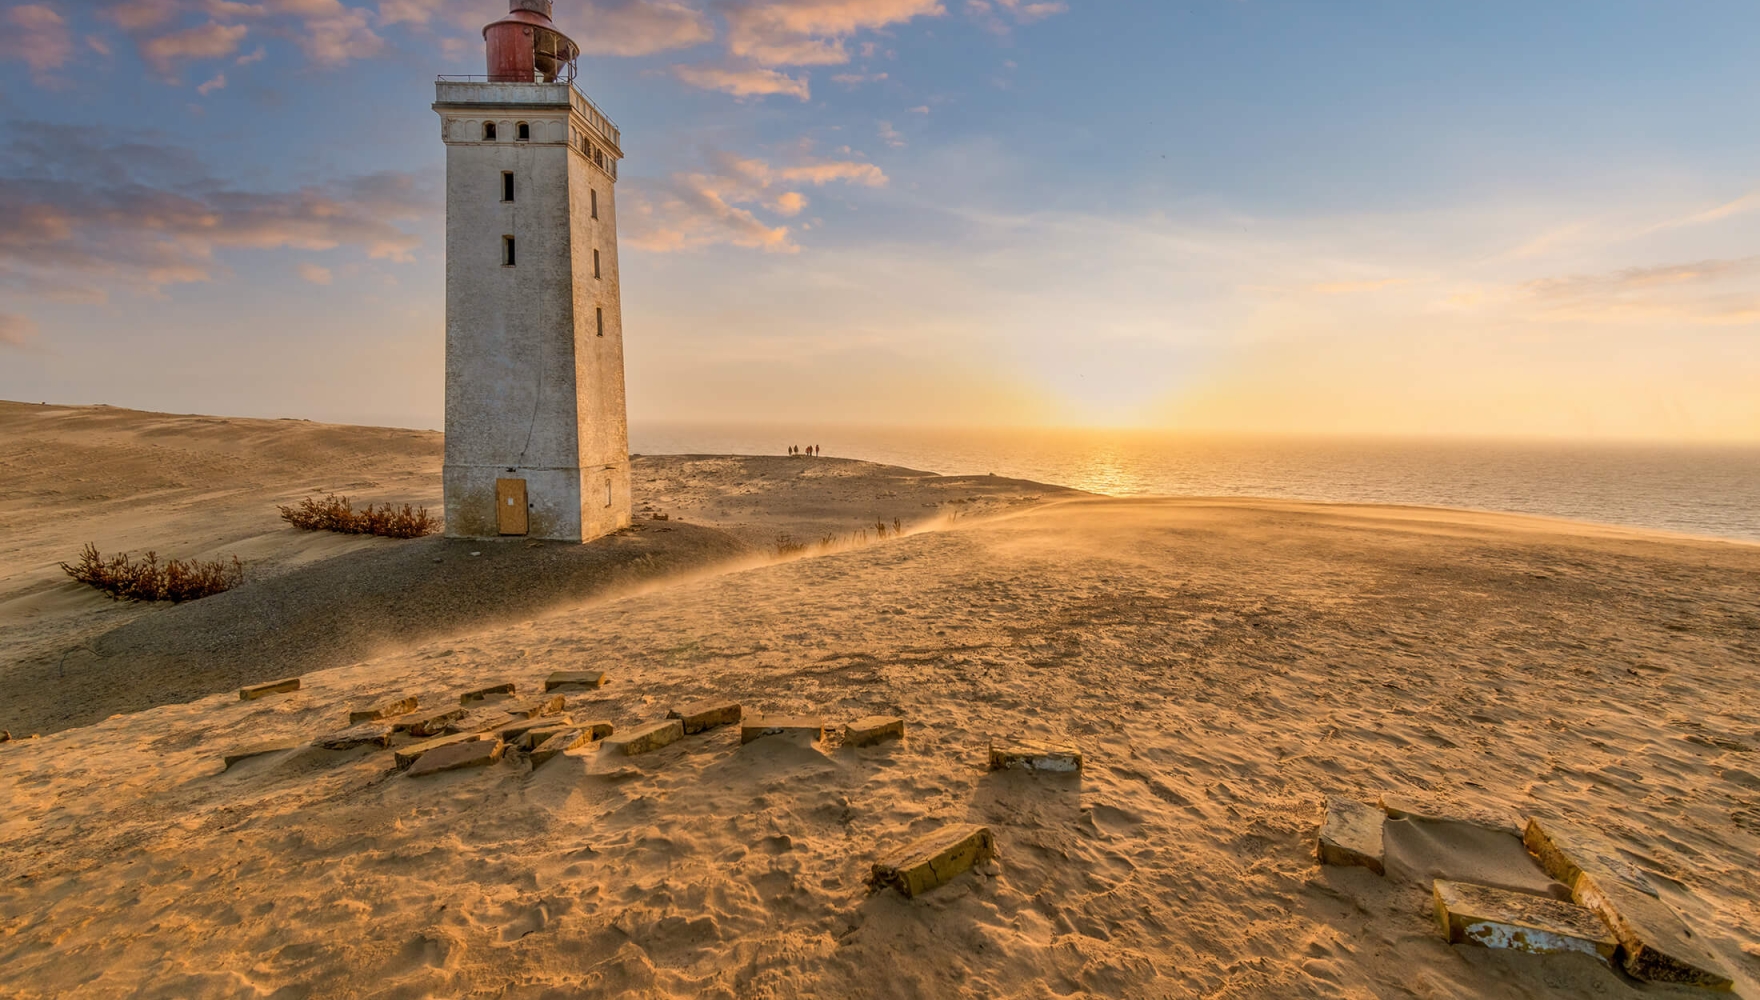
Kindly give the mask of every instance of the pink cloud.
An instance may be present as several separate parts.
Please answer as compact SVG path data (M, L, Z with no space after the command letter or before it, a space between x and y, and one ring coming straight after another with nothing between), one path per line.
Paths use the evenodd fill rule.
M820 185L837 181L875 187L886 183L886 176L874 165L845 161L831 161L776 167L764 160L711 151L708 171L678 173L658 183L631 182L621 214L627 245L654 252L675 252L723 244L778 253L798 253L800 249L787 226L771 225L746 206L758 206L790 219L806 209L807 197L786 187L798 182Z
M0 347L24 348L35 340L39 331L36 323L28 317L16 314L0 313Z
M176 61L183 60L225 57L233 53L249 30L244 25L223 25L216 22L210 23L150 39L141 45L142 55L163 75L169 76L174 72Z
M854 33L906 22L920 16L938 16L946 14L940 0L746 0L727 7L728 47L732 56L752 60L762 65L834 65L850 61L844 42Z
M40 84L53 79L52 71L60 68L70 57L73 46L72 38L64 18L49 6L35 4L25 4L9 8L0 27L0 59L14 59L24 62L30 69L33 79Z
M744 68L709 65L680 65L673 67L673 75L686 84L703 89L720 91L740 98L778 94L792 96L806 102L810 96L808 81L804 78L795 78L774 70L755 67Z

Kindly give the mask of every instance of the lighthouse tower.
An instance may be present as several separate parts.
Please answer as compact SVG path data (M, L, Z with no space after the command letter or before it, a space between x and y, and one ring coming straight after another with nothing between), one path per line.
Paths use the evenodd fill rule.
M551 23L552 0L513 0L508 16L485 27L488 78L439 78L435 103L446 148L446 355L444 490L445 534L454 537L528 536L581 543L630 524L630 492L614 188L621 151L617 127L572 84L579 47Z

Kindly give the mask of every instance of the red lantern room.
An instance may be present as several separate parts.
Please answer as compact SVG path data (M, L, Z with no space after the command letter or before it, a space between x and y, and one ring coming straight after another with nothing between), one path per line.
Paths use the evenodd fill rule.
M573 82L579 47L555 27L551 20L552 0L512 0L508 16L483 28L486 45L489 81L494 82Z

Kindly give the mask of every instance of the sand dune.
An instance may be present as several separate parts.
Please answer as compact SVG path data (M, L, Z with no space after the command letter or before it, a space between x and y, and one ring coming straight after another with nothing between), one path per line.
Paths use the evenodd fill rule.
M15 996L544 997L1610 997L1696 994L1633 983L1586 957L1539 957L1444 944L1423 883L1316 865L1311 848L1322 796L1400 792L1453 804L1561 814L1601 828L1696 928L1751 998L1760 972L1760 548L1494 515L1270 502L1064 498L1025 489L990 501L989 512L865 547L721 572L395 649L306 675L302 691L246 703L224 692L0 747L0 987ZM910 720L904 743L835 750L714 730L635 759L580 748L531 771L523 761L417 779L394 771L387 751L289 751L222 770L220 754L243 743L300 742L341 725L349 707L407 691L434 705L492 680L532 685L554 668L605 668L614 681L569 709L626 727L703 696L731 696L754 710L845 719L887 711ZM869 860L916 834L952 820L989 824L1001 863L915 900L863 888ZM1074 741L1088 756L1080 777L984 771L986 741L1010 733ZM681 474L667 488L675 510L739 495ZM747 495L746 504L802 487L776 484ZM773 526L744 526L752 550Z

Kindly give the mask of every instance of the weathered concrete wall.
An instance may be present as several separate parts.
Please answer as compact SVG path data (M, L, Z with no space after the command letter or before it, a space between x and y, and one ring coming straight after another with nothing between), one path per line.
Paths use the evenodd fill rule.
M497 535L496 478L526 479L531 537L584 541L628 525L630 502L612 175L589 159L587 150L598 148L605 166L614 168L602 128L582 116L585 101L569 102L571 88L539 84L439 84L442 135L447 145L447 257L445 515L447 535L477 537ZM503 264L504 237L515 239L515 264ZM514 200L503 201L503 172L514 176ZM496 122L495 140L483 139L483 122ZM527 124L530 140L517 139L520 122ZM593 249L599 250L599 276L594 276ZM592 219L593 192L597 192L598 218Z

